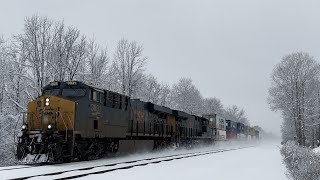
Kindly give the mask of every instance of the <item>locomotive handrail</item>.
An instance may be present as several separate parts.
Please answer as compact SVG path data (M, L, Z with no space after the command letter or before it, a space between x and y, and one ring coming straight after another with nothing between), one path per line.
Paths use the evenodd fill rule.
M21 116L22 113L22 124L29 124L27 125L31 128L29 129L33 129L33 125L32 122L33 124L34 114L36 117L37 118L36 114L32 112L21 112L19 116L19 119L17 120L20 120ZM27 123L29 123L28 121L28 117L29 115L32 120L31 119L30 124Z
M67 116L71 126L74 127L74 122L73 124L69 115L70 112L65 112L65 113Z
M65 131L66 133L65 138L65 142L67 142L67 126L64 120L63 115L61 117L62 120L66 130ZM55 112L61 114L61 112L57 111L59 112ZM56 115L56 117L57 117L57 116Z
M70 111L69 113L67 112L66 112L68 119L70 123L71 126L72 124L72 153L71 153L73 156L73 152L75 141L75 134L74 130L75 126L74 125L74 121L73 124L69 115Z

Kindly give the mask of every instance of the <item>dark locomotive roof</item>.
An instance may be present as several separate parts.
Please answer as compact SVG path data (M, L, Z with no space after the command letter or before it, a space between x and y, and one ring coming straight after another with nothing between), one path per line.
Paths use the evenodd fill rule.
M126 97L129 97L118 93L107 90L106 90L92 86L93 85L88 85L80 81L53 81L55 82L51 82L43 88L43 94L41 95L49 95L60 96L65 97L62 90L64 90L68 89L75 94L78 89L79 93L83 93L82 94L83 97L89 89L94 89L94 90L102 93L104 92L108 92ZM73 96L72 100L74 98Z
M182 111L171 109L167 107L158 105L150 102L145 102L138 99L132 99L125 95L111 91L95 87L91 85L88 85L80 81L55 81L50 83L43 88L43 95L51 95L65 97L71 99L77 99L89 95L89 90L92 89L101 93L105 93L105 99L113 97L114 98L120 96L125 97L125 99L128 99L132 106L138 107L142 109L145 108L151 113L158 114L169 115L174 115L180 119L185 120L192 118L199 121L209 121L210 118L216 118L217 114L206 114L202 115L202 117L195 115L190 114ZM243 129L247 129L246 125L242 123L238 123L232 120L227 119L226 122L230 122L236 124L238 128ZM67 90L74 94L79 93L79 96L75 96L71 97L63 95L63 90ZM108 104L107 99L105 105Z
M182 111L174 110L173 111L173 115L174 115L183 119L188 119L191 115Z
M51 93L50 95L60 96L64 96L60 93L62 92L57 93L53 92L56 90L67 89L74 89L72 90L79 89L87 89L91 88L98 91L103 92L105 92L117 94L127 97L129 97L115 92L94 87L95 86L88 85L80 81L64 81L66 82L60 81L55 81L48 84L48 85L43 88L43 95L48 95L46 92ZM171 109L167 107L158 105L153 103L149 102L140 101L140 99L130 99L130 102L136 106L145 106L148 110L150 112L160 114L171 114L176 116L182 119L187 119L192 117L192 115L182 111L176 110Z
M86 88L89 86L79 81L65 81L67 82L61 81L53 81L55 82L51 82L43 88L43 90L56 89L61 88L59 89L68 88L71 86L74 88Z
M162 106L154 104L150 102L148 102L147 101L146 106L150 113L151 112L161 112L167 114L172 114L172 109L171 109L167 107Z

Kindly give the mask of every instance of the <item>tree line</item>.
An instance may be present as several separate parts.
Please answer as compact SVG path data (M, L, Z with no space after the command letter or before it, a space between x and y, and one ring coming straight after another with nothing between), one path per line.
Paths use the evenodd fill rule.
M130 41L124 38L119 40L116 48L112 51L105 46L99 45L94 38L89 38L84 35L75 27L66 25L63 21L55 21L46 17L42 17L37 15L25 18L24 27L21 33L14 35L8 39L0 38L0 112L5 113L16 114L25 110L27 103L42 94L42 88L52 81L57 81L78 80L97 87L106 89L124 94L128 96L186 112L197 115L217 113L224 116L229 119L249 124L245 111L241 108L235 105L228 107L224 107L220 99L216 98L204 98L199 91L190 78L182 78L177 82L172 85L164 82L160 82L151 74L146 73L146 65L148 58L144 53L143 45L135 41Z
M214 97L204 98L198 88L195 86L190 78L180 78L179 81L171 85L165 82L161 82L151 74L146 72L146 65L148 58L144 53L143 45L135 41L130 41L124 38L119 40L114 50L107 49L107 46L98 44L94 38L89 38L84 35L75 27L66 25L63 21L57 21L36 15L25 18L24 25L21 33L5 38L0 35L0 140L3 144L0 149L0 166L5 165L14 164L14 157L15 147L13 143L13 129L18 128L15 132L19 132L19 124L17 128L16 123L20 113L26 110L27 103L35 99L42 94L42 88L50 82L55 81L59 81L78 80L90 85L124 94L132 98L136 98L174 109L180 110L197 115L216 113L233 120L249 125L249 121L244 110L236 105L225 107L222 103L220 99Z

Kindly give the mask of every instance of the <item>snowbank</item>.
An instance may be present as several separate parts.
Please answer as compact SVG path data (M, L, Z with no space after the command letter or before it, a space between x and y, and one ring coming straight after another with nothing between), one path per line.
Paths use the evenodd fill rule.
M283 155L284 159L284 163L286 164L287 170L287 176L294 180L320 180L320 155L319 153L315 153L314 151L318 151L318 147L316 150L312 150L312 149L307 147L299 146L294 142L292 141L288 141L281 149L281 154Z
M313 151L313 152L318 153L320 153L320 147L316 147L318 148L314 148Z

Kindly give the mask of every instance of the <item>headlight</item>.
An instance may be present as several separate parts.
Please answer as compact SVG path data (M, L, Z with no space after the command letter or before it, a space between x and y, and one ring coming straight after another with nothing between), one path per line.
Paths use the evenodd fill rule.
M23 129L21 130L26 130L27 129L27 125L25 124L23 124L21 128Z
M48 124L47 128L48 126L48 130L50 130L54 127L53 126L52 124Z
M50 100L51 99L47 98L45 100L45 105L48 106L50 105Z

